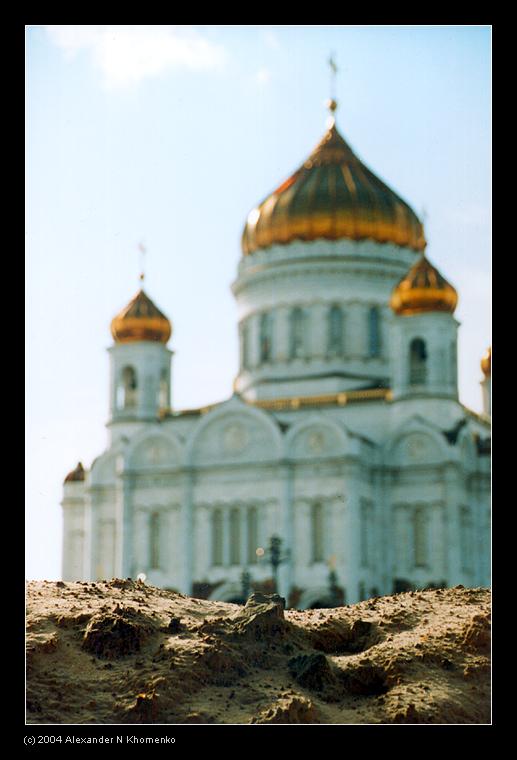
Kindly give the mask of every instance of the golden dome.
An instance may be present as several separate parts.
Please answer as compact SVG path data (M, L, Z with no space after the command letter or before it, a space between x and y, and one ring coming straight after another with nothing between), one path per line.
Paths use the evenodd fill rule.
M332 116L328 130L303 165L250 213L242 235L242 249L245 256L274 244L286 244L296 240L310 241L321 238L335 240L344 238L356 241L369 239L379 243L391 243L421 251L425 248L423 226L411 208L364 165L355 155L338 131ZM338 106L332 99L327 105L332 114Z
M419 313L435 311L453 313L458 301L458 295L453 286L449 284L423 254L419 259L410 269L406 276L397 284L392 293L390 305L394 312L399 315L409 315Z
M69 472L65 478L64 483L75 482L81 482L85 480L85 472L82 463L79 461L75 469Z
M483 356L481 362L481 368L483 373L485 377L491 376L491 347L489 347Z
M124 309L114 317L111 323L111 333L116 343L124 343L140 341L154 341L166 344L172 333L172 327L170 322L141 289Z

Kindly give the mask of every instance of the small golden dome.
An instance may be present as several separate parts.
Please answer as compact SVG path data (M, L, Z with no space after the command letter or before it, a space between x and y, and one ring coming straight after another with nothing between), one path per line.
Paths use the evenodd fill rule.
M409 315L426 312L447 312L452 314L457 306L458 298L457 292L428 260L423 254L393 290L390 302L390 306L397 315Z
M114 317L111 323L111 333L116 343L124 343L140 341L154 341L166 344L172 333L172 327L170 322L141 289L124 309Z
M64 483L75 482L81 482L85 480L85 472L82 463L78 461L76 468L67 474L65 478Z
M296 240L310 241L322 238L333 240L346 238L356 241L369 239L379 243L390 243L422 251L426 245L422 224L410 207L359 160L337 130L332 116L329 129L303 165L250 213L242 235L242 248L244 256L275 244L286 244ZM327 105L332 115L338 104L331 99Z
M481 360L481 368L483 373L485 377L491 376L491 347L489 347L483 356Z

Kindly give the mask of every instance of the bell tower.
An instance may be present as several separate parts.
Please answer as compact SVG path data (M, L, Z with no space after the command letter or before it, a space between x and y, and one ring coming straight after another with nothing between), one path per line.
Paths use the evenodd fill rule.
M483 411L486 416L491 416L491 347L489 347L481 360L481 367L484 377L483 381L481 381L483 400Z
M457 333L458 323L453 315L458 299L456 290L445 279L423 254L393 290L390 305L395 314L392 326L392 345L391 349L392 373L392 390L394 400L407 397L422 396L444 397L457 400L458 396L457 377Z
M166 345L172 333L172 326L167 318L156 306L141 288L126 307L114 317L111 323L111 332L115 343L109 348L111 364L110 391L110 416L108 425L112 428L112 438L116 430L121 431L129 425L156 420L161 409L169 408L171 404L171 358L173 353Z

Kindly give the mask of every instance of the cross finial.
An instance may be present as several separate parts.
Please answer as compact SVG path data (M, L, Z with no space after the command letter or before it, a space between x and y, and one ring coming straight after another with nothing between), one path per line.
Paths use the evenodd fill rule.
M329 58L328 63L330 70L330 97L326 104L330 114L329 118L327 121L327 126L329 129L333 127L335 123L334 113L337 108L337 102L335 98L336 82L336 77L338 69L334 57L334 53L332 53Z
M144 262L144 256L146 252L146 248L142 241L138 244L138 248L140 252L140 273L139 278L142 283L143 283L145 279Z
M338 70L337 65L335 61L335 54L331 52L328 62L330 70L330 96L331 100L335 100L335 92L336 78Z

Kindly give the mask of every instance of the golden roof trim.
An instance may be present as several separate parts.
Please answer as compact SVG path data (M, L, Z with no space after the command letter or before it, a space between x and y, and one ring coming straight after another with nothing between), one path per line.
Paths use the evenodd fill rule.
M264 399L245 402L260 408L274 410L298 409L303 407L333 405L344 406L350 403L375 400L391 400L392 395L390 389L366 389L362 390L341 392L333 394L327 394L303 397L287 397L276 399Z
M251 406L268 410L296 410L304 407L332 405L344 406L350 403L366 401L385 400L392 401L392 389L368 389L302 397L285 397L273 399L250 400L240 399L245 403ZM200 415L204 414L221 405L217 404L174 412L170 409L161 409L159 414L162 419L170 416L196 414Z

